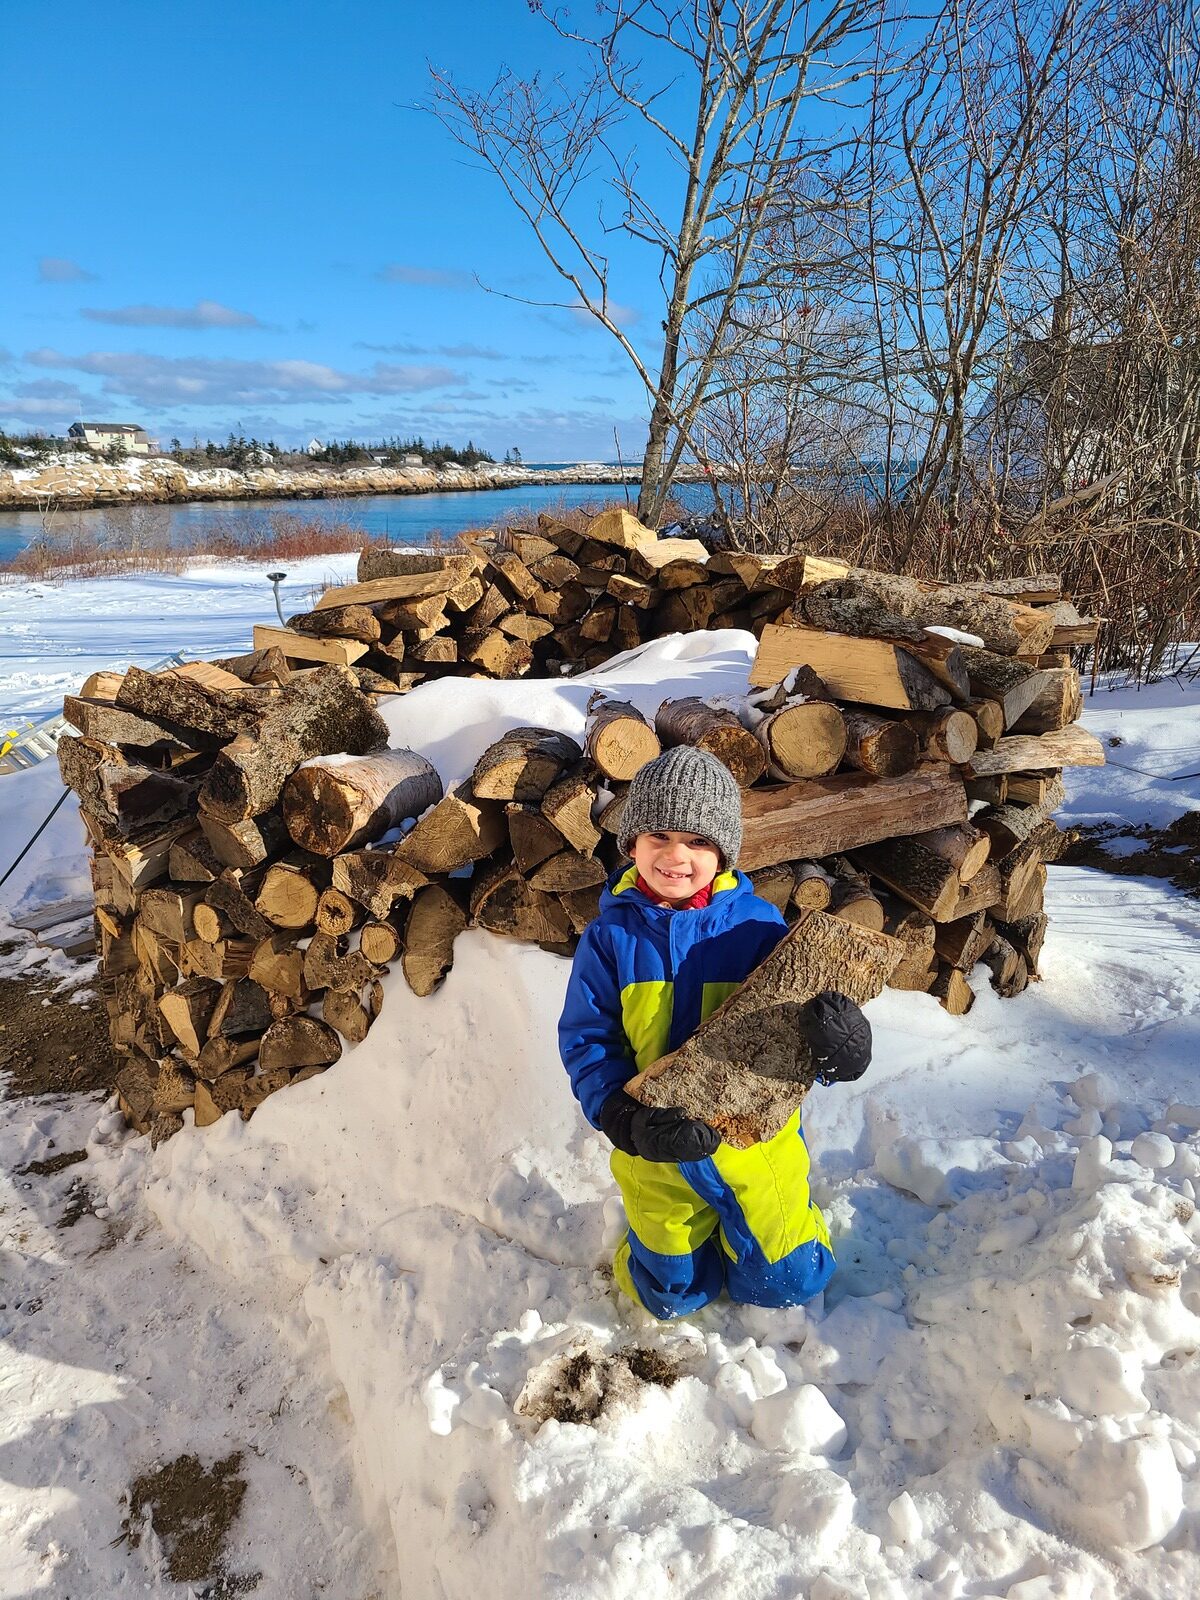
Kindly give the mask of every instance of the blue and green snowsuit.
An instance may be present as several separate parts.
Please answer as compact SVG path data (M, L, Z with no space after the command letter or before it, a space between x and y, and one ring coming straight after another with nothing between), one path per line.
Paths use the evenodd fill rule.
M739 1302L775 1307L803 1303L824 1288L835 1266L825 1221L810 1197L808 1155L798 1110L781 1132L768 1142L740 1150L722 1142L711 1157L681 1164L653 1162L614 1149L610 1165L622 1192L629 1228L613 1263L618 1285L654 1315L664 1319L693 1311L717 1297L723 1286ZM675 911L651 901L636 888L636 867L613 877L601 898L599 917L585 930L576 953L559 1028L560 1052L575 1094L593 1127L605 1101L639 1071L681 1045L774 948L788 930L780 912L756 896L742 874L727 871L716 877L711 904L701 909Z

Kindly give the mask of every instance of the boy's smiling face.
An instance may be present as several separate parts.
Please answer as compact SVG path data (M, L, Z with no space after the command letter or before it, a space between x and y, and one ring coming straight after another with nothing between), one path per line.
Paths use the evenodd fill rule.
M666 901L684 901L690 899L711 884L720 868L720 854L711 841L697 834L681 832L655 832L638 835L633 842L632 858L645 883Z

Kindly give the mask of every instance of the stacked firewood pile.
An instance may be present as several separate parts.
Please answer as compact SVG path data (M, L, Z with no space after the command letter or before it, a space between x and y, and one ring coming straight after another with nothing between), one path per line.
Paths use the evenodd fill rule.
M476 541L463 555L411 558L418 568L329 592L288 630L264 630L248 655L154 673L96 674L64 707L79 735L59 741L60 765L91 835L102 975L126 1116L157 1139L176 1131L187 1108L203 1126L232 1109L247 1117L274 1090L322 1071L369 1031L383 1001L382 975L396 963L415 994L429 995L451 966L455 937L470 926L570 955L619 859L620 813L630 778L665 745L698 744L726 762L745 792L742 867L791 922L805 922L810 973L865 999L882 984L934 993L950 1011L964 1012L975 999L967 974L982 960L1001 995L1018 994L1035 973L1047 922L1041 905L1047 868L1065 842L1050 814L1062 799L1062 767L1103 761L1099 744L1077 726L1079 679L1069 664L1040 665L1068 622L1052 580L1040 578L965 590L915 584L807 558L669 556L658 571L691 562L702 577L677 588L632 574L656 602L614 597L608 568L602 603L582 562L592 537L554 526L559 541L580 540L573 554L493 548ZM743 602L704 620L732 624L750 611L760 642L746 697L665 700L651 714L597 691L580 740L546 728L514 728L481 752L470 779L448 792L420 752L389 749L379 698L408 689L415 660L429 672L509 670L496 636L546 669L606 657L634 637L623 623L576 655L575 620L525 640L514 629L546 595L584 591L590 617L602 606L638 611L638 640L689 595L722 593L736 581ZM489 631L472 616L508 570L507 608ZM534 575L538 595L519 596L513 562ZM462 654L435 663L427 646L440 639ZM397 668L374 676L380 656Z
M780 618L855 635L877 635L882 625L910 619L922 625L956 618L959 628L984 620L987 647L1039 667L1068 667L1070 648L1094 643L1098 626L1062 598L1060 582L1046 574L993 586L943 586L862 573L839 562L807 556L765 557L733 552L710 554L699 540L658 537L624 510L610 510L590 520L585 533L543 514L537 534L512 529L500 537L468 534L450 556L369 548L360 557L357 583L328 589L311 611L290 618L286 628L255 627L259 677L269 679L278 669L280 656L299 665L335 661L351 667L363 688L378 693L404 692L426 679L453 674L505 678L588 669L651 638L709 628L749 629L757 635ZM895 635L901 643L922 631L910 624ZM799 603L818 584L823 594Z

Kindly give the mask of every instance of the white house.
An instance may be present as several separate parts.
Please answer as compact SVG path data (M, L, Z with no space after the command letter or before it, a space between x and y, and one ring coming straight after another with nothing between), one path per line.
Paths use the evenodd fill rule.
M91 450L101 452L109 448L115 443L119 443L129 455L150 455L155 447L155 443L144 429L132 424L85 422L79 421L72 424L68 430L68 438L84 443Z
M325 449L323 442L314 437L304 447L304 452L311 457L318 455Z

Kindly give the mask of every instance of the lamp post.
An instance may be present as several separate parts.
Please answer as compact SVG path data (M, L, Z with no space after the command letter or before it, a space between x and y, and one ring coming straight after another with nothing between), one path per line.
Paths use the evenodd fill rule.
M272 583L275 605L280 623L284 625L284 618L280 601L279 584L286 579L287 573L280 571L267 573L268 580Z

